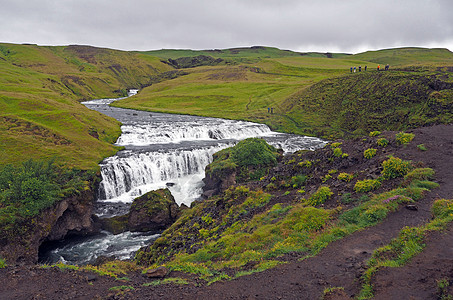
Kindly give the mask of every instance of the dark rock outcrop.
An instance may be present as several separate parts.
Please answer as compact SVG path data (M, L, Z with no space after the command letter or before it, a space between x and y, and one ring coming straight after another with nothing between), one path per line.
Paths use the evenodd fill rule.
M146 271L145 276L149 278L162 278L166 277L169 272L170 271L166 268L162 266L159 267L154 269L150 269Z
M15 231L5 233L1 240L0 247L0 256L7 260L8 264L24 264L37 263L39 248L43 242L60 240L68 235L84 235L94 233L99 230L92 217L93 211L93 193L91 189L83 192L79 195L73 196L60 201L52 207L45 210L37 217L22 223Z
M236 169L228 169L221 172L206 172L205 178L203 178L204 185L203 188L203 197L208 198L214 195L220 194L222 192L232 185L236 184Z
M102 219L100 221L102 225L102 229L112 232L113 234L117 234L126 231L144 232L153 231L160 231L170 226L179 216L181 211L185 206L178 207L173 197L168 189L162 189L149 192L135 199L132 204L129 213L125 215Z
M140 197L135 199L131 206L128 218L128 229L131 231L139 231L143 232L150 231L157 231L165 229L168 227L179 217L180 209L176 203L172 195L168 189L159 189L161 190L152 191L145 194Z

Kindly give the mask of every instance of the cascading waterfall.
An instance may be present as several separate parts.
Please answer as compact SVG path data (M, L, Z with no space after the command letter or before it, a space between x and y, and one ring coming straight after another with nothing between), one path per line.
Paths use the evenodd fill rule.
M193 116L153 113L110 107L109 104L119 99L100 99L82 103L88 107L115 118L123 123L121 135L115 144L126 148L114 156L107 158L100 164L102 179L99 190L97 214L102 217L126 214L133 199L151 190L168 187L178 204L189 204L201 196L205 168L212 160L213 154L227 147L232 146L240 140L250 137L262 137L270 144L287 152L292 152L303 149L313 150L324 146L326 142L317 138L300 136L273 132L265 125L242 121L199 117ZM66 261L72 263L90 263L100 256L115 256L120 259L129 259L138 248L156 238L156 235L147 235L128 232L113 236L109 233L104 232L98 236L81 241L75 241L48 252L43 259L47 262ZM137 90L131 90L128 96L136 94Z
M99 190L99 200L108 200L111 202L121 202L130 203L135 198L150 190L164 187L169 183L173 184L180 179L189 175L202 175L206 166L212 161L213 154L231 145L229 143L216 146L189 150L175 150L170 152L166 151L142 152L125 151L119 156L114 156L104 160L101 166L101 172L102 180ZM186 195L183 199L176 199L178 204L184 204L188 205L195 199L191 199L190 195Z

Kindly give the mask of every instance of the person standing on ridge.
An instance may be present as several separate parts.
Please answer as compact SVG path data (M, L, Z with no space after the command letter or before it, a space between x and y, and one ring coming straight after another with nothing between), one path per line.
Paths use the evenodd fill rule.
M361 66L359 66L358 70L359 68L359 72L361 72Z
M364 69L364 71L367 71L367 64Z
M380 65L377 66L377 71L381 70L380 69Z

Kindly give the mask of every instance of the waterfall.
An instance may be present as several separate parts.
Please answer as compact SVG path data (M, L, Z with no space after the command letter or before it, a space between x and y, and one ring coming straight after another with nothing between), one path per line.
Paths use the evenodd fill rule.
M206 119L202 123L198 120L194 121L189 121L165 123L161 122L157 127L155 123L147 124L122 125L122 134L116 142L117 145L146 145L168 143L178 143L182 141L213 140L233 139L240 140L250 137L261 136L265 136L270 134L274 134L267 125L241 121Z
M184 177L191 175L195 176L204 174L204 169L212 160L212 154L232 145L228 144L221 144L216 146L187 150L162 151L144 152L135 152L128 150L124 151L118 155L107 158L101 164L101 170L102 180L99 190L99 200L108 200L111 202L132 202L133 198L139 196L148 191L164 187L169 185L173 187L176 180L181 184L181 179L185 178L186 183L191 181ZM178 204L187 203L189 199L176 199ZM175 189L181 190L181 186ZM200 186L192 186L196 189ZM186 194L192 194L189 190ZM183 195L184 198L189 195Z

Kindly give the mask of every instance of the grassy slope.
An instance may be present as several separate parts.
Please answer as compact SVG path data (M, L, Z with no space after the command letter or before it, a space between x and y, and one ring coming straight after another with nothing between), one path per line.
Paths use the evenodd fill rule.
M438 69L439 66L453 66L453 54L445 49L403 48L370 52L354 55L337 55L332 58L313 55L305 56L285 56L286 52L277 57L273 49L267 55L263 49L251 50L257 60L252 63L245 63L229 66L204 67L185 69L190 75L148 87L135 97L118 102L116 106L155 111L194 114L208 116L242 119L266 123L276 130L299 133L321 135L326 137L339 136L353 132L358 129L368 131L376 129L400 129L410 118L411 126L450 121L450 86L451 68ZM368 65L369 71L360 73L350 74L349 67ZM387 64L391 65L391 73L375 72L377 64ZM165 55L187 55L195 53L166 51ZM432 82L445 82L444 86L433 88ZM275 107L273 116L267 113L267 107ZM435 120L431 116L439 113L445 118ZM373 122L368 122L368 117L371 110ZM391 115L395 115L392 123L386 118ZM395 102L400 109L395 110ZM432 80L424 80L431 77L436 78ZM400 70L394 71L396 65ZM343 101L345 95L347 100Z
M0 82L0 160L2 164L19 162L32 158L58 157L62 162L81 168L96 168L99 161L115 152L116 148L111 145L120 133L118 122L99 113L89 110L78 102L83 100L96 98L115 97L124 93L126 88L138 87L148 84L149 76L173 69L155 58L144 55L99 48L74 46L64 47L41 47L30 45L0 44L0 67L1 71Z

